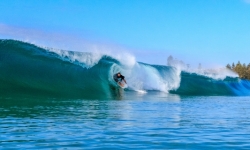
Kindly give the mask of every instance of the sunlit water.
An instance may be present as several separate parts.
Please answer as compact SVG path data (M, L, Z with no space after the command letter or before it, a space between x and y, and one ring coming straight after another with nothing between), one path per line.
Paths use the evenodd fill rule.
M26 98L4 98L0 99L0 149L14 148L19 149L62 149L66 148L71 149L126 149L130 148L137 149L250 149L250 97L225 97L221 96L217 97L181 97L177 95L170 95L163 93L152 92L145 94L140 94L133 92L124 92L121 96L116 99L98 100L74 99L52 99Z

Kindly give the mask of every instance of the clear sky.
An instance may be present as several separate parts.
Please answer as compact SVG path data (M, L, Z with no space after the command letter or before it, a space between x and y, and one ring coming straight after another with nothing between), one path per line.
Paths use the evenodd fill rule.
M135 53L139 60L154 63L165 63L166 57L170 54L189 63L219 64L224 65L230 62L235 62L239 60L246 63L250 63L250 0L24 0L0 0L0 24L17 28L23 28L41 31L49 33L55 32L63 34L74 34L85 38L86 39L106 42L125 47ZM0 33L1 38L4 38L4 28Z

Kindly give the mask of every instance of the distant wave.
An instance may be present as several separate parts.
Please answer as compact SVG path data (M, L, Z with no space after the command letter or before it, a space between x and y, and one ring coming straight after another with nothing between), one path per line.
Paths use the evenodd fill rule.
M250 95L250 81L246 80L242 80L237 77L227 77L224 79L216 79L209 77L197 74L198 73L192 73L182 72L181 75L182 81L181 79L180 87L176 90L170 92L173 93L183 95L232 95L239 96Z
M158 65L152 65L139 62L134 62L129 57L119 58L112 57L108 55L93 53L68 51L43 48L32 44L13 40L0 40L0 93L1 97L24 96L55 97L102 98L114 97L116 93L117 87L112 78L113 74L120 72L125 75L129 86L128 90L135 91L139 90L152 91L159 91L182 95L250 95L250 81L242 80L236 77L227 77L224 79L216 79L203 75L181 71L174 67Z

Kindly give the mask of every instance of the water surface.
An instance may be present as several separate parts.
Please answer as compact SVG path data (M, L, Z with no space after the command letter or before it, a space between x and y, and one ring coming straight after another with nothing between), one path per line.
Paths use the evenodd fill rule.
M149 92L145 95L130 91L125 91L115 99L84 99L18 98L1 98L0 101L0 149L12 148L25 149L29 148L34 149L60 149L64 148L73 149L126 149L130 148L137 149L250 149L250 97L212 96L181 96L157 92Z

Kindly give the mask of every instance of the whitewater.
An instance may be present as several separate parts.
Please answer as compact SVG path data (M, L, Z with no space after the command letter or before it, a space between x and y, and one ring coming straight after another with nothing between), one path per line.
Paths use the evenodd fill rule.
M144 93L155 91L180 95L203 95L209 96L213 95L236 96L243 96L250 95L250 81L240 79L236 76L220 73L216 75L184 70L178 67L159 65L154 65L141 62L136 62L136 58L130 54L118 55L112 54L69 51L42 47L29 43L13 40L0 40L0 93L2 97L27 96L52 97L90 98L112 98L121 92L112 78L115 73L120 72L125 76L129 87L126 91L144 91Z

